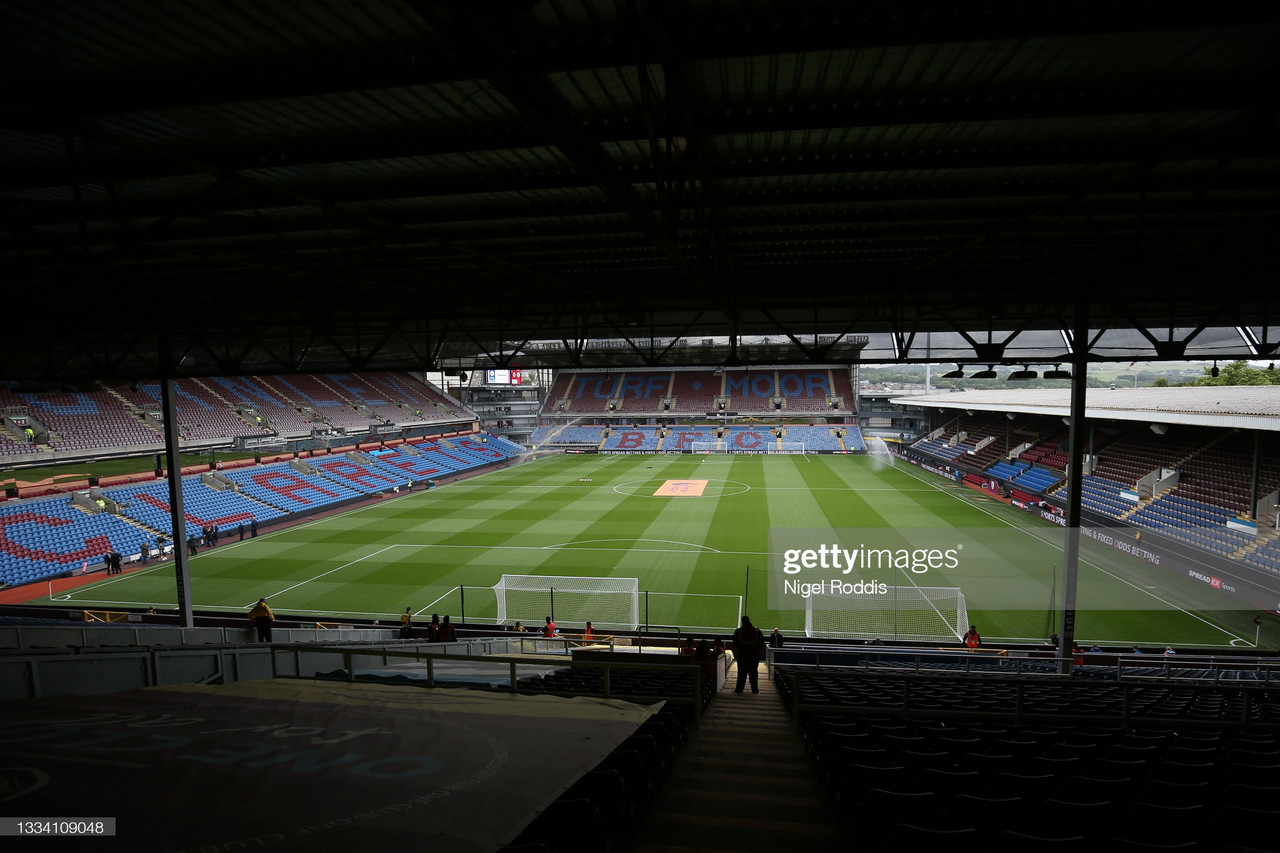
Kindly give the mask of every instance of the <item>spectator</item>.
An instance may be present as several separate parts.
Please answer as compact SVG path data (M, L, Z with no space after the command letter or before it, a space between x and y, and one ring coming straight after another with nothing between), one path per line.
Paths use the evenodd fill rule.
M450 616L446 614L440 624L439 631L439 642L448 643L456 641L456 636L454 627L451 623Z
M779 628L775 627L769 639L769 646L772 648L779 649L783 647L784 643L784 637L781 633Z
M969 629L962 637L967 648L974 649L978 648L981 644L981 638L976 626L971 625Z
M542 634L543 638L552 638L556 636L558 630L551 616L547 616L545 622Z
M732 644L738 667L737 684L734 693L742 693L747 681L750 681L752 692L758 694L758 662L765 644L765 639L761 631L751 623L749 616L742 616L740 627L734 632Z
M274 615L264 598L260 598L258 603L249 611L248 617L254 624L257 630L257 634L259 642L272 642L272 623L274 619Z
M583 640L587 642L594 642L594 628L591 621L587 621L583 634Z
M433 614L431 621L428 626L428 642L439 642L441 625L439 614Z

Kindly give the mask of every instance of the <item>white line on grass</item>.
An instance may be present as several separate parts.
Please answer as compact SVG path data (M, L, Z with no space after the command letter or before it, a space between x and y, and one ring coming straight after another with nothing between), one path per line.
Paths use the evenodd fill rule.
M396 543L385 547L390 548L426 548L463 549L493 551L508 550L517 551L555 549L566 549L576 543L565 543L544 546L528 545L475 545L444 543ZM639 549L626 547L612 548L579 548L575 547L571 550L608 552L679 553L699 553L685 549ZM715 554L733 556L773 556L772 552L738 551L723 551L705 546L699 546ZM611 541L625 542L642 541L666 541L664 540L642 540L620 539L618 540L589 540L606 542Z
M554 549L571 548L578 550L577 546L584 544L615 542L655 542L674 545L683 545L693 549L700 549L714 553L724 553L717 549L695 543L683 542L674 540L654 539L630 539L614 538L610 539L583 540L539 546L543 549ZM671 549L650 549L630 548L621 550L640 551L669 550Z
M1243 639L1224 627L1208 620L1197 614L1161 597L1091 561L1078 556L1079 561L1152 598L1167 606L1220 631L1233 639ZM965 495L940 488L918 476L914 472L908 471L910 476L935 488L939 492L950 496L985 513L1007 526L1053 547L1058 547L1055 542L1037 535L1033 530L1016 525L985 507L965 499Z
M389 545L351 561L303 581L278 591L272 594L273 597L277 597L283 594L303 586L314 581L380 554L395 547L400 547L395 545ZM252 608L256 600L244 606L246 608Z
M143 569L136 569L109 580L98 581L84 588L84 592L97 591L104 587L124 582L130 579L150 574L163 568L168 568L171 564L162 562L151 567ZM79 594L75 589L60 596L53 597L49 600L60 601L81 601L81 599L73 599L72 596ZM82 600L92 603L103 603L103 600L91 599Z

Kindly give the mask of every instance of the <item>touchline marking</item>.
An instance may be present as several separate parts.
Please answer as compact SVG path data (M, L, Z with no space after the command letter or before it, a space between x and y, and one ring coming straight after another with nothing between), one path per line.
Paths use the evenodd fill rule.
M394 545L390 545L383 548L339 566L308 579L273 593L272 595L277 597L292 590L358 563L398 546ZM255 601L243 606L245 608L251 608L258 602Z
M107 580L98 581L84 588L85 592L99 590L104 587L127 581L131 578L147 575L163 568L167 568L168 564L161 562L154 566L142 569L135 569L126 574ZM73 590L58 596L50 597L50 601L81 601L72 597L78 593ZM100 603L104 600L90 599L83 600L95 603Z
M700 549L714 553L725 553L717 549L696 543L683 542L675 540L653 539L641 538L643 539L605 539L583 540L539 546L543 549L563 549L572 548L576 550L619 550L617 549L579 549L575 547L581 544L587 544L617 542L654 542L675 545L683 545L695 549ZM653 551L664 552L672 549L629 548L624 550L639 551Z
M532 545L495 545L497 546L442 543L427 543L421 544L401 543L387 546L387 548L424 548L465 549L491 551L507 550L520 551L528 551L565 549L576 544L571 542L540 546ZM642 549L622 547L616 548L575 548L571 550L608 552L677 553L697 553L684 549ZM742 551L724 551L704 546L695 546L701 547L712 553L733 556L778 556L770 552ZM607 540L587 540L598 542L667 541L655 540L605 539ZM694 543L676 542L672 544L690 545Z
M1178 611L1235 639L1242 639L1229 630L1156 595L1120 576L1089 560L1078 557L1079 562L1084 563L1134 589L1155 599L1165 605ZM1041 537L1030 529L1017 526L988 509L978 505L972 505L1007 526L1049 545L1054 548L1059 547L1052 541ZM936 490L963 502L963 497L958 494L952 494L940 488ZM911 476L921 482L932 485L912 472L908 471Z

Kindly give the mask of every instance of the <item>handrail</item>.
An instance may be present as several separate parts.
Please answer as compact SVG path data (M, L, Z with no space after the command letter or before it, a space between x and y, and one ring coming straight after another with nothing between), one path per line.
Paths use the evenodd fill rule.
M489 655L455 654L417 650L343 648L334 646L318 646L311 644L272 644L272 672L278 673L275 656L276 651L300 653L305 652L312 655L341 655L349 683L357 681L354 660L357 656L379 655L384 659L399 658L421 662L425 660L427 667L426 687L435 687L434 667L437 661L455 662L464 661L492 664L506 664L509 668L510 692L518 693L517 670L519 666L545 667L549 662L516 655ZM681 704L691 701L695 728L699 724L701 715L701 667L663 663L584 659L555 664L560 667L601 669L603 676L603 691L605 698L612 698L610 672L614 670L676 670L682 673L693 673L693 689L691 698L654 697Z

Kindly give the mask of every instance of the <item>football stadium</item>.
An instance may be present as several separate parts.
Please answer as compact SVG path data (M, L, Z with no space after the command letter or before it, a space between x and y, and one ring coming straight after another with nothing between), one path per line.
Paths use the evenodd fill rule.
M1273 273L1280 194L1276 104L1280 9L1260 3L1193 11L1122 6L852 8L846 4L547 0L507 5L443 2L171 6L125 0L0 11L9 89L0 113L0 273L9 284L0 377L0 835L79 836L122 850L335 850L374 842L505 853L949 849L959 851L1272 851L1280 767L1280 311Z

